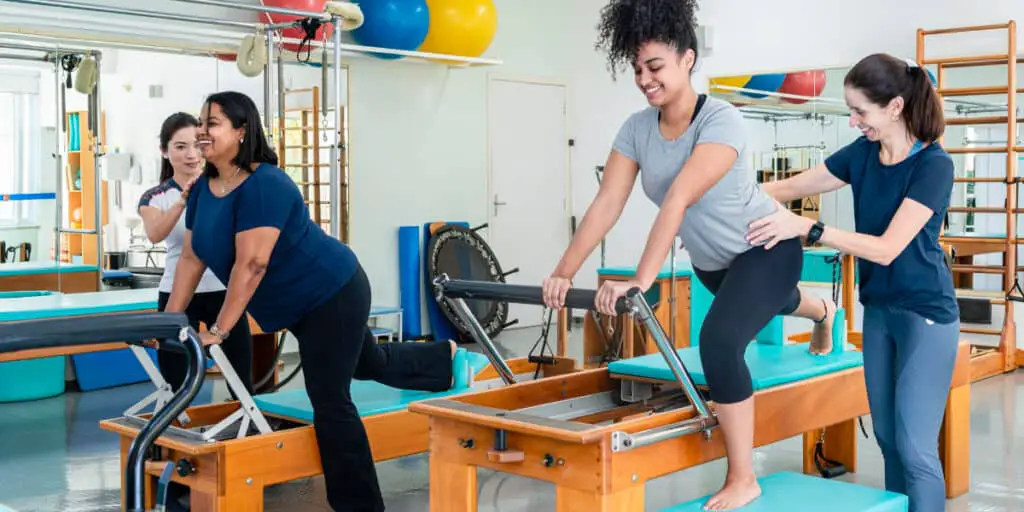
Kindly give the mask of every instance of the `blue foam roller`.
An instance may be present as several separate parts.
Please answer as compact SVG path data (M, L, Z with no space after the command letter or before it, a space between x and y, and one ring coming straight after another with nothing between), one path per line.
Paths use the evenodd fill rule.
M422 311L422 296L420 264L423 247L421 243L420 228L416 226L400 226L399 231L399 262L400 300L403 313L402 318L404 335L410 338L418 338L424 335L421 315Z
M909 500L906 495L846 482L790 472L780 472L758 479L762 492L760 497L747 505L734 510L745 512L817 512L823 510L830 512L905 512L909 510ZM663 509L659 512L703 512L705 504L710 496L706 496L689 502Z

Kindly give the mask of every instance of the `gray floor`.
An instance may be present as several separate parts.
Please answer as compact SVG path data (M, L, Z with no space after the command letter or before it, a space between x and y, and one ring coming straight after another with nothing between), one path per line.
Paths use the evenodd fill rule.
M58 397L26 403L0 404L0 502L19 511L120 511L120 484L117 437L98 428L98 420L118 415L151 389L141 384L84 393L67 393ZM1024 511L1024 467L1015 462L1024 455L1023 435L1019 433L1017 404L1024 399L1024 373L1018 372L975 383L972 390L972 478L970 494L948 503L947 511ZM553 488L547 483L481 470L479 481L480 510L508 512L554 510ZM428 511L428 476L426 456L416 456L377 465L388 508L392 511ZM720 485L725 469L723 462L715 462L648 483L646 509L653 511L715 491ZM321 478L315 478L276 486L266 491L267 510L303 512L326 510ZM800 439L794 438L757 450L755 461L759 475L784 470L800 471ZM872 439L861 439L859 453L860 473L841 478L877 487L882 485L880 455ZM498 341L505 357L525 356L538 337L538 329L522 329L505 332ZM227 395L222 380L207 382L202 397L219 401ZM570 355L579 358L581 329L573 330ZM301 385L300 377L289 384L289 388Z

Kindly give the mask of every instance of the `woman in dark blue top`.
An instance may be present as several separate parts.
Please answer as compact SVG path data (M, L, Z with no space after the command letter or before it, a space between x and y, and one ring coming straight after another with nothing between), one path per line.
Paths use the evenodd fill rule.
M796 215L784 208L751 224L749 236L753 243L768 241L767 248L784 239L804 237L858 257L860 302L864 305L863 332L864 371L875 435L884 457L886 489L909 495L911 511L945 510L944 472L938 457L938 436L957 354L960 323L952 276L939 240L953 188L954 162L937 142L945 127L941 103L925 70L914 63L877 53L858 62L845 77L845 98L851 112L850 123L864 135L829 157L824 164L781 181L763 185L781 203L834 190L848 184L852 186L856 232L848 232Z
M277 156L266 140L257 108L250 98L234 91L210 95L203 108L199 137L206 163L204 172L192 186L187 205L185 241L166 311L179 312L186 309L205 269L209 268L228 287L224 304L214 324L202 336L204 344L222 342L247 311L266 333L286 329L298 339L306 388L314 413L314 423L329 503L335 510L372 511L385 510L366 433L349 391L351 379L375 380L392 387L436 392L450 389L454 379L464 380L467 368L452 369L455 343L377 343L367 325L372 296L368 279L351 249L315 224L295 183L277 165Z

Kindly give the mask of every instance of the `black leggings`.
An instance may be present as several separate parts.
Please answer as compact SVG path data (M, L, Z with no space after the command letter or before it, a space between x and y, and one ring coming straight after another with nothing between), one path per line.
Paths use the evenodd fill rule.
M231 365L244 385L248 393L252 395L252 372L253 344L247 316L243 314L242 318L238 321L225 340L220 345ZM208 328L215 324L226 297L226 291L195 293L185 311L192 327L198 331L200 322L204 323ZM161 374L174 390L178 389L184 381L187 369L186 355L165 350L161 350L157 353ZM160 291L158 301L158 311L164 311L171 294ZM238 398L229 388L232 399Z
M349 392L352 379L373 380L395 388L437 392L449 389L452 377L451 346L446 342L402 342L378 344L368 326L371 298L370 284L362 268L357 267L356 273L333 298L309 313L289 329L298 341L306 389L313 409L314 425L329 504L336 511L370 512L383 511L384 506L366 430Z
M743 401L753 394L750 373L744 358L745 351L752 339L777 315L790 315L800 304L800 294L798 285L802 270L803 255L800 239L789 239L766 251L763 247L755 247L736 257L728 269L708 272L693 268L700 282L715 296L701 327L699 342L701 360L712 400L726 404Z

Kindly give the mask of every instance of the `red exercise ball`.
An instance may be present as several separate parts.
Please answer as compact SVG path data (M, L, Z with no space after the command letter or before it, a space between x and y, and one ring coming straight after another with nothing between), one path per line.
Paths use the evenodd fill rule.
M780 93L812 97L820 95L824 88L826 83L826 78L824 70L813 70L811 71L805 71L788 73L778 91ZM795 98L782 97L782 100L794 104L802 104L808 100Z
M323 12L327 0L262 0L263 6L285 8L318 13ZM285 38L292 38L300 41L304 39L306 34L301 27L291 27L280 31L281 36ZM329 41L333 33L333 25L326 22L317 30L314 41L321 41L326 37ZM302 19L297 16L274 14L265 14L269 23L283 23ZM301 49L299 43L285 42L281 46L290 51L297 52ZM304 53L310 50L310 46L306 45L301 48Z

